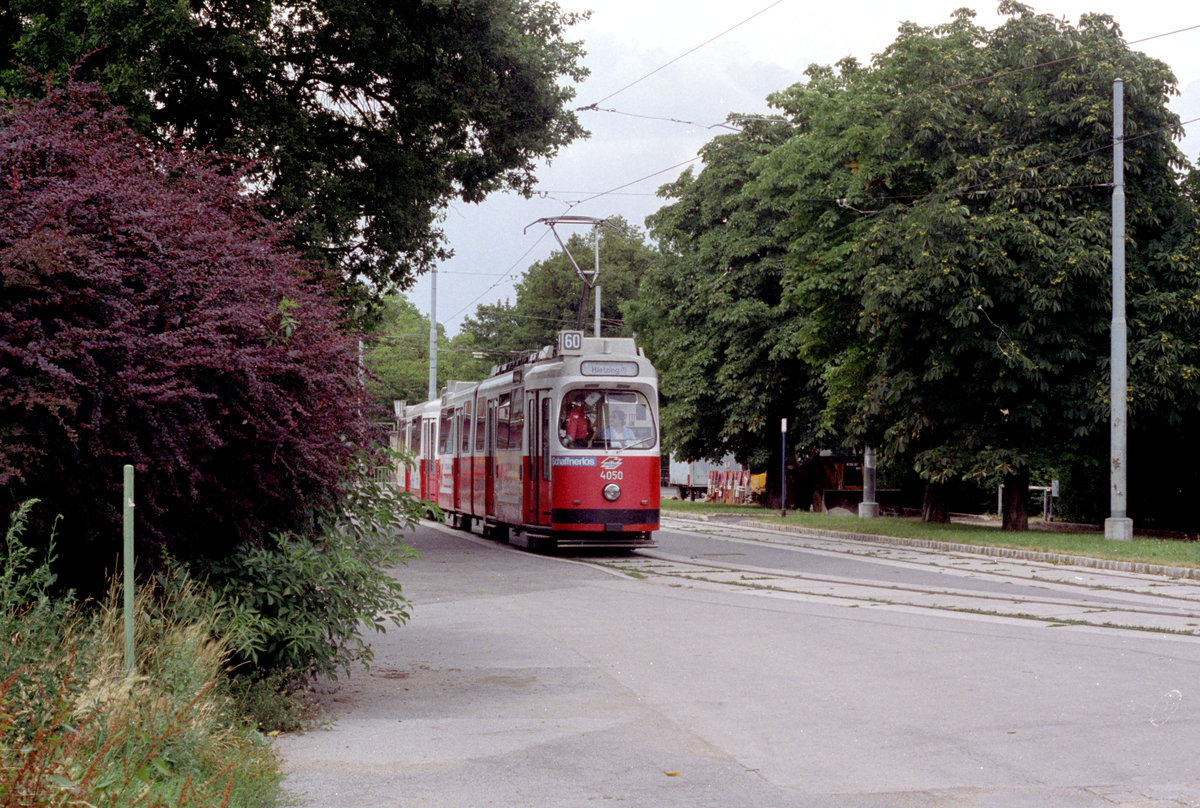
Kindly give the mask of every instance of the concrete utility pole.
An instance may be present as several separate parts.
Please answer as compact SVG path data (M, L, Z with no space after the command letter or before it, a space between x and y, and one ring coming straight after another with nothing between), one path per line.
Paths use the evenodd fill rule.
M1106 539L1129 541L1133 538L1133 522L1128 516L1127 491L1127 329L1125 314L1125 198L1123 172L1123 80L1115 79L1113 86L1113 185L1112 208L1112 296L1110 392L1111 449L1110 454L1110 517L1105 522Z
M863 500L859 505L858 512L859 518L875 518L879 516L879 505L876 499L876 450L872 447L865 447L863 461Z
M428 401L438 397L437 384L437 350L436 307L437 272L435 267L431 272L431 300L430 311L429 360Z

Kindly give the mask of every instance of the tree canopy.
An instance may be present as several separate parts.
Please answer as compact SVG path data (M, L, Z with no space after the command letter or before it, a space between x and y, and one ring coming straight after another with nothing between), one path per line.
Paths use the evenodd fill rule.
M630 305L630 320L659 369L663 402L662 415L667 449L685 457L718 459L730 453L758 468L778 469L780 418L789 417L811 445L813 414L807 393L812 383L812 370L793 349L796 307L783 296L787 249L776 232L785 211L742 192L755 175L756 161L784 142L787 129L771 122L749 121L741 134L718 137L702 151L706 167L697 177L690 169L659 194L678 200L648 218L652 234L660 240L661 256L647 271L636 302Z
M370 375L367 381L368 391L382 411L391 412L394 399L417 403L428 398L429 360L429 318L404 296L392 295L385 299L378 333L368 336L365 341L365 365ZM496 359L481 352L470 335L464 331L448 339L444 325L438 323L438 337L437 390L441 390L450 379L471 381L485 378Z
M905 23L896 41L867 66L847 58L834 67L812 66L808 78L769 99L784 114L713 142L700 175L664 189L676 201L654 217L655 230L682 268L650 273L642 290L654 295L687 274L701 300L674 317L651 314L644 330L667 335L682 328L703 336L692 358L654 357L665 366L664 391L693 390L728 424L744 422L737 396L715 396L722 387L764 398L760 409L809 415L801 440L815 434L828 445L874 445L892 468L912 468L928 483L1009 481L1008 491L1024 491L1030 471L1054 463L1094 466L1106 454L1113 78L1124 78L1132 418L1143 424L1196 417L1198 253L1195 199L1180 182L1187 163L1173 142L1179 120L1165 105L1176 84L1166 65L1128 49L1111 17L1086 14L1076 26L1011 1L1001 3L1007 21L992 31L976 25L969 10L932 29ZM739 365L745 343L773 346L765 360L801 358L812 370L792 373L773 391L761 386L762 364ZM747 233L758 241L748 281L736 277ZM728 275L747 304L733 308L716 280ZM708 196L732 171L736 172L715 204ZM719 323L737 309L749 313L741 321ZM763 423L759 446L776 439ZM693 210L708 215L698 228ZM779 277L777 292L765 280Z
M270 531L300 527L314 508L332 504L346 480L354 453L370 446L354 341L340 330L338 312L305 281L315 269L286 244L286 234L258 213L223 160L157 149L133 133L94 86L71 84L38 100L0 103L0 366L0 495L9 510L29 498L41 499L40 513L49 520L61 513L57 549L64 564L91 577L114 561L119 547L123 464L137 467L137 533L142 549L165 547L177 556L211 553L264 538Z
M568 28L581 18L546 0L420 0L398 3L381 0L256 0L252 2L140 0L13 0L0 5L0 94L37 95L43 84L30 81L29 71L98 82L117 104L123 105L136 130L160 144L216 151L250 160L244 181L267 192L273 219L294 225L293 240L311 257L320 258L350 303L403 286L449 253L437 219L454 198L473 203L502 188L529 194L536 163L585 133L567 104L584 74L581 45L564 39Z
M474 315L463 322L463 333L471 335L475 344L493 352L494 359L554 344L558 330L582 328L592 334L594 320L594 300L568 256L563 251L555 251L550 257L529 267L517 285L515 302L479 306ZM623 308L638 295L638 286L654 255L640 231L618 216L608 220L609 224L600 228L600 272L602 333L608 336L631 336L632 331L623 314ZM595 243L591 234L571 233L564 245L584 272L591 272L595 263Z

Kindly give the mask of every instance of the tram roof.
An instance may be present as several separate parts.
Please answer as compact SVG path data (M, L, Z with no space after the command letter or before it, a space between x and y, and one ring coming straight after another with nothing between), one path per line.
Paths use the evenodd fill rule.
M532 351L504 364L493 366L490 376L496 376L523 366L564 356L593 355L639 357L645 354L637 347L634 338L620 337L583 337L580 351L560 352L558 345L548 345L537 351Z

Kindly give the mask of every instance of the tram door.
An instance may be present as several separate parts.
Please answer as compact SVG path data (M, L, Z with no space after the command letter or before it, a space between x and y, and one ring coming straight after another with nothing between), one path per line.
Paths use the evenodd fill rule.
M471 486L471 511L473 516L482 518L487 512L484 499L486 487L486 414L487 410L486 399L477 396L474 403L475 416L474 437L474 449L472 453L471 470L472 481Z
M436 421L431 418L422 418L422 443L423 451L421 475L421 488L420 495L422 499L432 500L436 501L438 480L437 471L435 467L436 449L435 443L436 437Z
M450 460L451 494L450 502L453 510L458 511L462 509L461 495L462 489L461 482L464 465L464 454L461 448L464 442L463 437L466 431L467 423L463 417L463 410L460 406L453 411L453 423L457 424L458 433L451 431L447 448L451 456ZM444 475L447 470L443 470Z
M468 400L462 409L458 410L457 416L461 427L458 456L458 467L455 473L455 508L470 514L472 504L472 486L473 476L471 447L472 445L471 434L473 422L472 415L472 402Z
M540 393L540 412L537 429L542 450L540 469L535 473L539 478L539 496L537 510L539 524L547 525L551 523L552 508L551 491L551 453L553 445L552 440L555 432L552 420L552 398L549 391Z
M538 485L538 475L533 473L533 469L537 468L541 453L540 436L535 427L537 408L537 391L529 391L526 400L526 409L525 420L528 438L527 443L528 449L526 463L522 476L525 482L523 486L522 519L526 524L536 523L536 509Z
M485 469L484 494L485 514L489 516L495 516L496 512L495 497L496 447L497 399L489 399L487 403L487 411L485 457L484 461Z
M531 524L550 525L551 507L550 491L551 443L551 395L545 391L535 391L528 394L527 413L527 423L529 427L529 456L527 496L525 505L526 521Z

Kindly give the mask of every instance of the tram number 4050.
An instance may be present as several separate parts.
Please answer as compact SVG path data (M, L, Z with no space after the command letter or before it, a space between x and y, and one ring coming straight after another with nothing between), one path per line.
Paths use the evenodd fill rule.
M623 472L619 470L608 470L600 472L600 476L603 480L612 481L618 481L623 480Z

